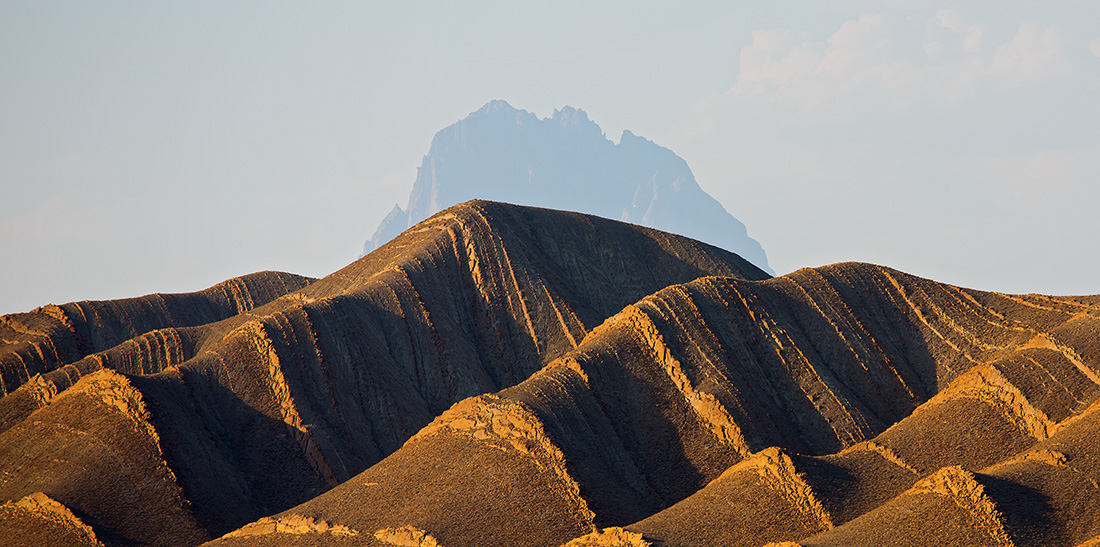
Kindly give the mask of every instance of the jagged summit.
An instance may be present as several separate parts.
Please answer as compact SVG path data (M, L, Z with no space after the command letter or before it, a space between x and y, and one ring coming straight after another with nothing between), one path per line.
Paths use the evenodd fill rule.
M748 236L746 228L698 185L686 162L673 152L626 130L616 145L584 111L567 105L554 111L551 117L541 119L502 100L493 100L462 120L438 132L422 162L406 208L396 205L364 247L364 255L418 222L447 207L471 199L485 199L550 208L579 211L677 233L727 249L771 273L763 248Z

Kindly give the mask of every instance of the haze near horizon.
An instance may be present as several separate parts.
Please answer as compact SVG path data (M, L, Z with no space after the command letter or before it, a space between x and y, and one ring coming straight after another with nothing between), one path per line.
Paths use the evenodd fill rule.
M0 314L51 303L198 290L249 272L272 269L319 277L348 264L395 202L404 204L433 135L496 97L543 117L566 105L582 109L612 137L628 129L684 157L702 189L716 198L762 244L776 273L847 260L874 262L938 280L985 290L1063 294L1097 293L1093 274L1100 264L1097 176L1100 172L1100 30L1100 5L1084 2L1007 2L992 8L966 3L836 1L744 7L616 4L548 6L450 5L379 7L349 4L327 9L255 3L175 6L9 3L0 8L0 146L0 256Z

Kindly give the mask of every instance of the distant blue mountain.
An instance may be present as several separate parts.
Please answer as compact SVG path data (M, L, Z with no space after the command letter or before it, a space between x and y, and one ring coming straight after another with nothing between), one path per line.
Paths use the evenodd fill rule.
M566 106L544 119L495 99L464 119L438 132L423 160L405 210L396 205L364 246L364 255L433 214L448 207L474 198L588 213L680 234L732 251L772 274L762 245L748 236L744 224L728 213L719 202L700 188L685 161L670 150L625 130L618 144L606 138L599 126L581 110Z

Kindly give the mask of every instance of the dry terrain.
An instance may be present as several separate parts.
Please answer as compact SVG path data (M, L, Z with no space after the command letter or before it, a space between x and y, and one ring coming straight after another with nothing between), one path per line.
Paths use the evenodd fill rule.
M318 280L272 271L243 276L196 293L53 305L0 318L0 536L5 545L150 545L593 546L1098 545L1100 536L1100 296L1009 295L955 287L872 264L842 263L773 278L734 254L677 235L580 214L474 200L442 211L340 271Z

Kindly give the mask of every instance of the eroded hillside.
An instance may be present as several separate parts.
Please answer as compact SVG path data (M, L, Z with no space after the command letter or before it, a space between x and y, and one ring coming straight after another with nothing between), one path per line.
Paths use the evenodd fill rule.
M596 217L486 202L470 202L442 212L343 270L207 322L132 321L130 337L111 347L73 345L1 400L0 467L0 530L55 530L89 544L360 545L475 546L877 545L900 538L912 545L1079 545L1100 536L1100 443L1094 443L1100 396L1100 297L1017 296L958 288L871 264L842 263L772 278L731 253L680 237ZM43 330L35 348L67 343ZM27 337L5 348L28 348Z
M1100 314L1096 298L1022 297L959 289L868 264L840 264L759 282L713 276L670 287L632 304L590 333L578 347L517 386L456 404L387 459L335 489L286 513L337 523L365 533L403 525L425 530L442 545L560 545L573 538L617 525L658 545L752 545L809 538L826 542L848 529L869 546L919 524L927 527L928 545L950 536L959 546L981 538L1056 537L1057 521L1018 524L993 507L1003 491L1019 496L1020 488L983 491L981 469L1017 457L1036 464L1040 458L1019 455L1075 422L1100 393L1094 370ZM902 529L875 521L877 536L859 528L871 516L912 499L930 515L954 507L953 512L928 521L916 516ZM283 545L288 538L273 534L218 540L231 545ZM1100 500L1078 492L1094 508Z
M147 401L142 416L148 423L147 436L158 445L167 470L163 487L182 491L181 506L211 538L313 497L380 461L457 400L514 385L577 345L591 329L628 304L667 285L710 274L762 279L769 276L731 253L681 237L589 216L473 201L440 213L363 259L334 274L219 320L196 326L166 312L161 322L132 323L159 329L143 333L132 325L135 337L113 347L83 346L61 356L0 401L9 428L0 438L20 438L18 449L0 450L0 466L21 471L0 480L0 498L20 499L48 477L62 489L37 488L82 515L94 529L102 516L82 499L111 497L79 469L94 468L103 451L126 450L99 428L69 426L65 421L75 410L64 395L103 368L121 371L126 383ZM100 448L76 455L70 467L25 460L27 454L46 454L93 437ZM43 411L57 415L59 437L34 434ZM99 476L118 485L113 495L122 496L136 484L108 473ZM90 400L80 414L109 415L110 405ZM35 342L44 347L63 337L44 330ZM186 537L168 535L161 544L180 544ZM146 541L111 525L122 538ZM137 302L167 300L156 294ZM41 320L42 311L25 315Z

